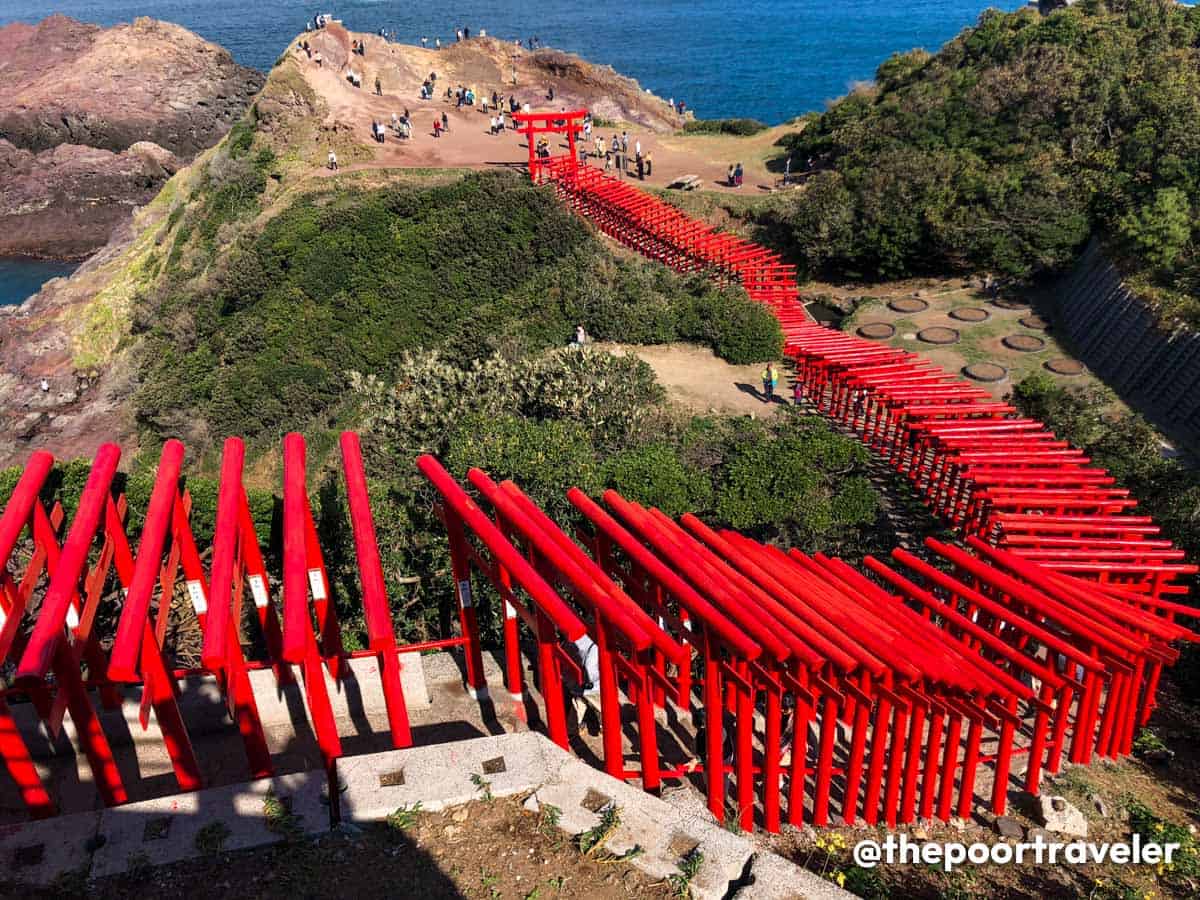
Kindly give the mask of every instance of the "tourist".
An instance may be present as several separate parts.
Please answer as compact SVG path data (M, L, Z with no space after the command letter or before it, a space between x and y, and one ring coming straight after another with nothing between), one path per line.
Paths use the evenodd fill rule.
M338 171L338 161L336 153L331 149L328 155L328 168L332 171Z
M313 55L313 60L318 67L323 67L323 59L321 54L319 50Z
M790 183L791 167L791 158L789 155L785 161L785 167L783 175L782 183L785 187Z
M440 49L441 47L440 38L435 37L435 49L441 50Z
M583 123L583 136L585 141L590 139L592 125L590 117L586 117Z
M375 92L377 96L382 96L382 91L381 80L378 75L375 80Z
M503 110L500 110L497 116L497 128L499 133L503 133L506 129L505 114Z
M489 120L490 127L489 132L492 136L496 135L497 131L497 127L496 120L493 115Z
M646 174L648 177L652 175L652 152L647 152L645 156L645 166Z
M743 183L743 168L741 163L739 161L734 171L734 175L735 187L740 188Z
M491 98L492 106L498 109L500 108L503 97L499 95L494 90Z
M733 187L735 186L735 164L730 164L727 174L727 182L728 186Z
M620 140L620 148L623 155L628 156L628 137L627 132L623 131Z
M393 112L391 117L392 121L392 128L394 132L399 133L401 121L399 116L394 112Z
M642 157L642 149L640 139L635 141L635 156L638 160Z
M803 398L803 387L799 376L793 380L793 398L795 406L800 406Z
M463 32L463 36L464 40L470 40L470 32L469 28L464 27Z
M462 29L456 29L456 41L462 42L463 38L463 33Z
M583 325L581 324L577 326L575 333L575 339L571 346L573 347L582 348L590 341Z
M636 166L637 176L639 180L645 180L645 167L644 160L640 155L636 157Z
M547 100L552 102L555 96L552 84L548 89Z
M604 171L607 172L611 170L613 163L613 154L610 152L606 152L604 155Z
M428 40L427 36L422 36L420 40L422 48L427 48Z
M763 371L761 376L763 385L763 391L766 402L774 402L774 393L778 383L779 377L778 370L773 362L768 364L767 368Z
M597 135L594 141L594 155L598 158L604 155L604 145L603 138L599 135Z
M449 122L447 114L444 111L441 116L441 120L442 130L449 132Z

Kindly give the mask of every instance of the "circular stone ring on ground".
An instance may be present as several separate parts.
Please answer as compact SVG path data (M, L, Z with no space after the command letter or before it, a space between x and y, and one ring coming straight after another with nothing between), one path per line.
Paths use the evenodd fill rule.
M1034 352L1045 348L1045 341L1041 338L1030 335L1015 334L1007 336L1002 339L1002 343L1010 349L1021 352Z
M990 318L990 313L985 309L977 307L960 307L949 312L949 316L954 319L966 322L980 322Z
M875 340L881 340L891 338L895 333L895 328L891 324L880 322L870 322L862 325L857 329L857 333L862 337Z
M1001 297L992 301L993 305L999 308L1009 310L1020 310L1029 308L1029 303L1023 300L1012 298L1005 298Z
M1085 371L1085 367L1083 363L1077 360L1068 358L1055 358L1045 362L1044 367L1048 370L1056 374L1067 376L1077 376L1082 375Z
M999 382L1009 374L1006 368L997 364L984 362L971 364L963 367L961 371L970 379L981 382Z
M1050 323L1039 315L1030 315L1022 317L1018 320L1021 325L1032 330L1038 330L1043 331L1049 328Z
M955 329L939 326L934 326L920 331L917 335L918 339L926 343L941 345L945 345L957 343L960 338L959 332Z
M900 298L889 301L888 307L896 312L905 313L916 313L928 309L929 305L925 300L914 298Z

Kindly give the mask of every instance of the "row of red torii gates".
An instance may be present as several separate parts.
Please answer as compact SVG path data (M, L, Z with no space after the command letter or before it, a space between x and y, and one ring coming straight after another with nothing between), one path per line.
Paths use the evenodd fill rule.
M1003 813L1015 759L1025 758L1019 783L1036 794L1042 774L1072 762L1125 755L1152 711L1161 668L1177 659L1178 643L1200 638L1174 619L1197 612L1165 598L1194 567L1083 578L971 534L964 548L929 539L926 559L901 549L856 568L836 559L768 546L686 515L677 521L608 490L600 499L570 491L578 529L573 540L514 484L472 469L464 486L428 455L415 463L436 491L448 537L459 633L414 649L462 648L467 685L479 698L488 694L475 603L488 594L504 603L505 688L515 702L534 703L552 741L577 748L567 698L588 683L598 691L602 763L609 774L657 791L665 779L701 778L714 816L777 830L782 822L908 822L918 817L969 816L978 800ZM180 705L177 679L199 673L171 669L163 631L176 587L182 581L203 631L202 668L220 687L245 748L247 778L271 775L274 766L246 672L270 667L281 687L301 679L310 720L331 778L342 749L324 672L337 683L349 657L377 656L394 746L412 743L399 671L398 647L380 561L357 436L342 437L342 463L370 647L347 654L306 491L304 439L285 438L280 572L268 572L242 480L243 444L232 438L224 445L215 534L207 564L192 535L181 444L166 443L136 549L128 534L129 504L112 489L120 451L110 444L100 448L69 528L58 502L47 509L43 492L53 460L35 452L0 518L1 657L14 674L0 698L0 755L34 817L57 809L11 712L13 702L29 702L53 734L68 712L104 803L121 804L128 796L95 707L119 704L118 685L141 685L142 727L154 713L182 791L202 787L200 768ZM101 603L117 604L114 633L97 633ZM263 657L247 660L240 623L250 622ZM974 788L980 766L992 766L993 786L984 798ZM525 689L524 651L531 655L537 691ZM663 727L661 712L685 725L682 737Z
M597 499L573 489L574 538L514 485L473 469L462 483L429 456L415 462L436 492L447 538L458 617L457 633L421 645L397 645L357 435L342 435L341 461L359 577L357 598L341 597L342 610L361 602L370 645L348 654L308 497L304 438L284 439L280 571L269 572L243 482L244 448L236 437L224 444L212 554L201 553L192 531L181 443L166 443L135 549L127 499L114 489L120 450L101 446L69 526L60 502L45 493L53 458L35 452L0 516L0 659L13 674L0 694L0 756L32 816L52 816L58 807L12 714L13 703L29 703L54 736L68 712L104 803L118 805L129 796L96 709L121 703L120 685L140 686L143 729L154 715L183 791L204 785L188 723L179 708L179 678L200 674L215 679L245 749L247 778L269 775L274 766L247 672L270 668L280 686L302 681L307 711L331 779L343 749L325 677L338 684L351 657L376 656L394 746L413 742L398 666L401 651L447 649L464 653L466 686L480 699L488 695L476 604L488 596L503 604L505 689L515 702L535 705L552 741L582 750L568 700L589 684L598 695L602 765L609 774L657 791L665 780L699 778L714 816L777 830L783 822L909 822L920 817L969 816L980 802L1002 814L1013 779L1032 792L1064 763L1125 755L1153 711L1161 672L1197 634L1178 621L1198 611L1179 602L1195 572L1109 476L1037 423L909 353L808 323L795 297L794 274L771 253L656 208L657 200L570 158L541 160L532 170L605 231L675 267L738 281L777 313L807 398L886 457L964 537L964 547L929 539L924 557L902 549L860 565L766 545L685 514L678 521L610 491ZM171 598L182 583L204 634L200 670L173 670L165 641ZM255 631L261 658L245 658L245 627ZM992 788L976 796L980 768L990 768ZM531 657L536 691L525 686L524 655ZM116 616L113 634L100 634L97 623Z

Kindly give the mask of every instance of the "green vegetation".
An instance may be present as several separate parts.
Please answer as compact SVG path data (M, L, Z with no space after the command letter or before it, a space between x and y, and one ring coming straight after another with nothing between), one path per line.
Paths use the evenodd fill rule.
M452 610L444 530L430 510L428 486L412 465L413 456L432 452L460 479L474 465L498 480L512 479L556 520L568 526L577 516L564 495L574 485L595 497L610 486L634 501L658 506L671 515L690 510L715 525L739 527L756 538L854 556L888 543L878 496L866 480L867 452L859 443L834 433L823 421L783 410L770 420L686 417L666 407L650 369L637 359L589 351L562 350L513 363L497 356L463 365L441 353L412 354L397 361L394 381L358 375L353 380L369 470L379 478L370 486L387 576L418 576L419 584L392 590L398 623L408 637L423 638L442 633ZM481 624L486 634L498 635L495 602L480 607ZM356 592L351 546L339 575L351 596ZM350 603L342 620L350 630L363 627ZM337 509L322 490L321 509ZM335 498L341 489L334 478L328 495Z
M300 197L268 220L261 230L244 229L217 261L211 248L226 225L249 215L271 162L270 151L243 150L242 133L234 130L220 176L209 176L197 224L184 215L173 240L174 278L139 306L138 328L144 329L137 411L141 423L155 435L184 434L201 443L207 434L274 435L303 425L325 426L340 417L351 371L388 375L403 352L440 347L461 364L498 352L511 359L567 342L581 322L595 338L649 344L682 339L705 342L734 362L760 361L778 356L782 340L774 318L736 289L718 290L699 278L684 280L659 266L615 257L553 195L509 174L472 175L445 185L405 184L371 191L346 189Z
M888 278L982 268L1021 277L1069 265L1091 233L1099 232L1163 313L1200 323L1200 248L1193 229L1200 185L1200 10L1165 0L1084 0L1044 17L1028 8L1009 14L991 10L934 56L919 50L894 56L879 66L875 88L851 93L783 142L796 160L817 170L793 201L763 214L789 232L793 252L809 273Z
M769 126L762 122L751 118L729 118L709 120L698 119L685 122L683 129L684 134L725 134L739 136L751 136L766 130Z
M1188 560L1200 559L1200 472L1175 459L1164 457L1158 433L1140 416L1112 412L1115 398L1107 389L1068 389L1058 385L1046 375L1034 375L1014 386L1013 402L1023 414L1041 420L1071 445L1084 449L1096 464L1107 469L1139 500L1139 512L1152 516L1164 536L1186 551ZM1194 702L1200 701L1200 653L1194 645L1186 645L1178 663L1170 670L1171 677L1184 688L1184 695Z

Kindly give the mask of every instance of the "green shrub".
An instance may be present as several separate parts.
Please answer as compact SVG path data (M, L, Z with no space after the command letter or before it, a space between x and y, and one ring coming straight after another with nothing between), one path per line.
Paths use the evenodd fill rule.
M684 123L683 131L687 134L727 134L739 136L751 136L766 130L769 126L762 122L751 118L729 118L725 119L706 120L702 119L690 120Z
M297 428L325 427L344 416L351 372L389 376L406 352L438 348L460 368L497 353L514 361L551 346L565 346L580 323L596 338L638 343L696 339L737 361L778 356L766 311L753 307L740 291L717 292L701 278L683 279L657 264L613 257L584 224L544 190L508 173L488 173L437 186L407 184L374 190L314 194L300 198L269 220L257 236L244 228L220 259L196 263L205 274L169 281L138 307L135 328L144 333L140 355L140 386L135 399L140 424L155 436L181 435L199 449L221 435L266 436ZM258 194L272 160L267 151L247 151L211 171L199 228L202 250L226 223L239 222L258 206ZM177 270L189 237L185 218L173 244L171 265Z
M789 234L790 251L809 274L845 278L882 278L983 269L1024 277L1069 266L1092 234L1104 235L1129 269L1170 295L1171 312L1200 323L1200 251L1191 228L1200 193L1200 10L1155 0L1125 3L1082 3L1044 17L1026 8L1009 14L991 10L933 56L919 50L895 55L880 65L872 90L851 92L780 142L805 170L814 170L804 188L767 207L760 217L773 234Z

